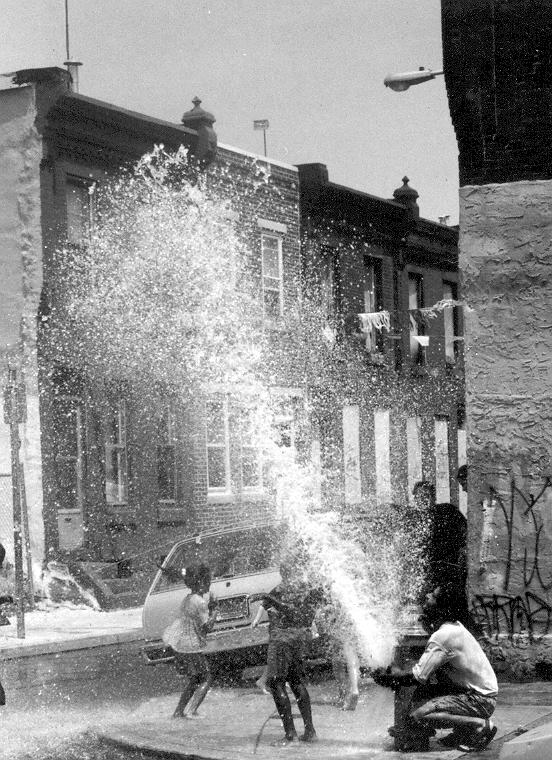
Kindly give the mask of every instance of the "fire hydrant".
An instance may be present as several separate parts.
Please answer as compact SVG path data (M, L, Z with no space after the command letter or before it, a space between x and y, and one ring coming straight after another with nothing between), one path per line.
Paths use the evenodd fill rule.
M399 686L394 693L394 720L393 733L395 749L399 751L427 751L429 747L429 740L426 732L422 733L416 731L407 719L413 694L417 686ZM403 669L410 667L418 661L427 643L428 636L422 629L414 628L404 632L396 649L393 664Z

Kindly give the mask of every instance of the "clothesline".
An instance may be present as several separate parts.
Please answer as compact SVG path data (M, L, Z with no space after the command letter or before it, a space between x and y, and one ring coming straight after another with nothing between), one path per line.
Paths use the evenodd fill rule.
M424 325L430 320L435 318L447 308L463 306L463 302L452 299L442 299L431 306L408 310L410 322L411 326L415 329L419 326ZM363 313L359 313L360 325L361 332L366 333L370 333L373 329L390 331L391 327L391 315L398 312L391 312L387 310L382 310L375 312Z

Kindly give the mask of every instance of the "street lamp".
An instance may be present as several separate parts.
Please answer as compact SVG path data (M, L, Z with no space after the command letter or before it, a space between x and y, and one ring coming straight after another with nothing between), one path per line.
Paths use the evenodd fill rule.
M421 67L417 71L400 73L387 75L384 80L384 85L395 91L400 92L406 91L410 86L422 83L433 79L438 75L444 75L443 70L435 71Z

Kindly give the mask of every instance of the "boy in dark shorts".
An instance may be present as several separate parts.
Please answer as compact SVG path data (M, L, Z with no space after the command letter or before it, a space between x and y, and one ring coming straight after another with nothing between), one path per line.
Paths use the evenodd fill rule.
M425 650L420 659L411 669L392 668L375 670L372 675L377 684L397 689L403 686L415 686L406 723L406 732L418 743L423 733L428 738L437 727L452 727L453 731L439 741L443 746L458 749L463 752L478 752L484 750L493 739L497 730L490 719L495 709L498 688L496 676L490 663L478 642L462 623L463 605L455 587L437 587L427 595L423 609L422 622L431 635Z
M216 619L213 602L207 603L203 597L209 590L211 579L210 571L205 565L197 568L187 568L185 576L186 584L192 592L182 600L180 611L180 628L178 636L171 644L175 652L175 665L178 673L185 677L185 685L178 704L172 717L194 718L211 685L211 675L207 659L204 652L207 634L211 630Z
M304 725L304 733L300 740L310 742L316 741L316 732L313 725L310 697L304 682L304 660L307 645L311 637L311 628L316 610L321 602L321 592L310 588L304 581L297 577L301 570L292 558L281 562L280 571L282 582L264 598L263 605L269 615L269 642L268 646L266 683L271 692L284 727L285 736L273 745L284 747L298 738L293 719L291 706L286 687L287 681L295 697Z

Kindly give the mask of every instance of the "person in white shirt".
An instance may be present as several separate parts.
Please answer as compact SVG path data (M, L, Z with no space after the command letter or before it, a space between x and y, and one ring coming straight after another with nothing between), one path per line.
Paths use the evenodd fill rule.
M183 598L180 608L178 618L168 627L163 636L164 642L170 646L174 652L174 659L177 672L184 677L184 688L177 706L173 714L173 718L193 718L198 717L197 711L210 689L211 677L208 661L205 652L208 632L212 629L217 617L216 602L213 597L208 603L204 597L209 590L211 579L210 569L202 565L198 567L186 568L185 581L191 593Z
M376 683L396 689L405 686L418 685L411 699L408 720L414 732L426 729L428 737L436 728L453 727L453 732L439 741L445 747L455 747L464 752L483 751L493 739L497 730L490 720L496 705L498 686L495 673L481 646L459 619L462 608L457 590L445 587L438 587L427 595L421 620L431 636L421 657L411 670L405 670L392 666L386 669L378 669L372 674Z

